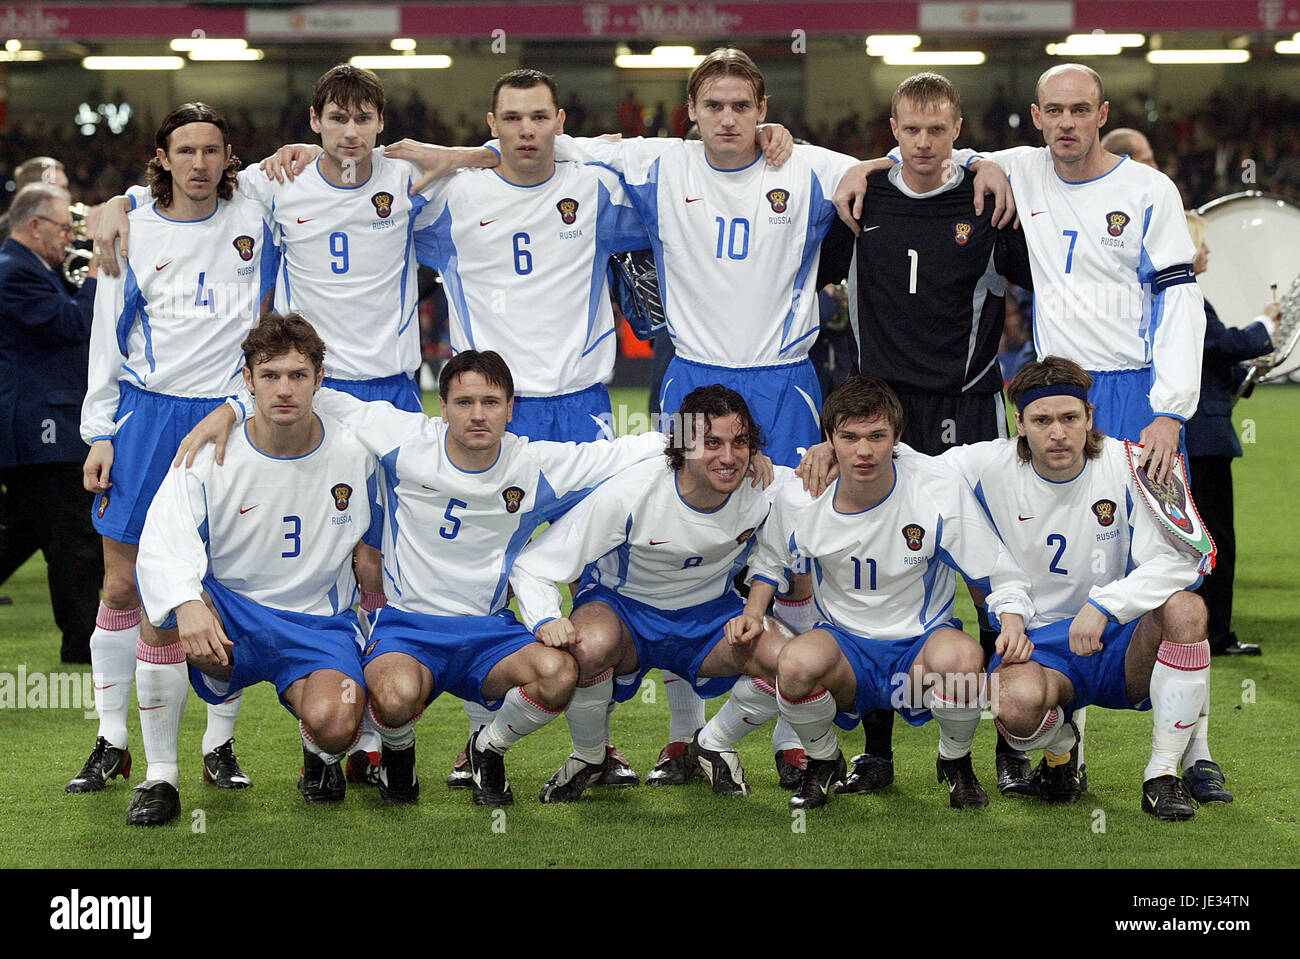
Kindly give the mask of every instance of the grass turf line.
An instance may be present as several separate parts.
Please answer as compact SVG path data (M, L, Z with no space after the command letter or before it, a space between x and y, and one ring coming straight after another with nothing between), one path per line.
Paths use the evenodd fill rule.
M236 731L237 754L254 781L252 789L226 792L202 783L200 748L205 704L191 695L181 733L182 818L166 829L131 829L123 822L129 787L116 779L100 794L66 795L62 788L85 760L97 727L80 709L0 709L0 867L337 867L548 866L732 867L761 866L888 867L894 866L1255 867L1295 866L1300 785L1290 773L1300 762L1300 657L1293 636L1300 614L1294 554L1300 519L1276 494L1298 486L1294 423L1300 415L1300 387L1263 388L1236 410L1247 454L1236 463L1238 563L1234 627L1243 641L1263 642L1265 657L1214 659L1210 743L1238 799L1233 805L1203 807L1189 824L1160 824L1139 810L1140 778L1150 744L1150 717L1136 712L1092 710L1086 752L1091 790L1078 805L1058 807L996 796L991 723L981 723L974 751L975 767L993 799L979 814L951 811L933 770L938 730L896 723L896 785L879 796L837 797L825 808L808 813L801 833L774 779L769 726L745 738L739 751L755 793L746 800L716 799L702 780L681 788L590 789L577 805L541 806L536 793L568 753L567 724L559 720L511 749L506 764L518 803L499 816L472 805L467 791L448 791L441 781L468 732L458 699L439 697L418 726L418 765L423 797L415 807L386 807L372 788L350 786L347 801L336 807L307 807L295 788L301 756L295 724L265 683L248 691ZM15 604L0 608L0 674L76 671L59 663L42 562L38 555L0 588ZM652 687L614 713L614 740L644 776L666 738L668 710L657 671ZM134 704L128 723L135 766L130 786L143 779L145 763ZM644 391L614 391L614 404L644 410ZM861 750L861 732L840 733L846 757ZM958 588L958 616L973 622L969 598Z

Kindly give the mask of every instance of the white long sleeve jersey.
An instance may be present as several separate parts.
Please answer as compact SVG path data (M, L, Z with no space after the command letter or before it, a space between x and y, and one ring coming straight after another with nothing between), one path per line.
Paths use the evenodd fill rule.
M506 181L496 170L467 169L434 182L417 225L416 239L421 258L442 272L450 312L449 333L453 350L494 350L505 358L515 379L516 392L526 396L548 396L584 390L606 379L613 369L616 341L606 272L610 253L649 247L649 237L613 171L574 162L557 162L551 178L527 187Z
M894 459L895 483L889 495L872 509L843 514L834 507L835 485L815 500L797 483L786 484L777 496L773 513L759 533L759 543L750 563L750 575L786 587L786 569L801 557L812 561L815 602L822 618L856 635L875 640L898 640L918 636L953 617L956 572L983 588L992 614L1019 613L1028 622L1032 611L1028 579L999 540L970 491L954 480L949 470L929 458L909 452Z
M97 285L92 326L87 393L83 404L81 434L86 443L115 435L120 382L129 382L148 391L188 397L219 397L238 392L243 384L240 372L245 363L239 346L258 317L260 303L272 279L275 250L271 228L259 204L237 194L230 200L218 200L216 210L203 220L175 221L162 216L152 200L129 213L131 232L130 252L118 277L101 276Z
M322 412L323 439L315 449L299 458L274 458L254 448L242 426L230 438L223 466L217 466L211 445L200 451L192 468L172 467L150 506L140 540L136 571L145 612L156 626L181 603L200 598L202 580L209 574L230 590L263 606L316 615L332 615L352 606L356 592L351 553L378 515L371 507L378 493L377 462L342 423Z
M319 171L320 156L291 182L277 183L254 166L239 172L239 194L256 201L275 227L280 253L276 272L267 279L275 285L274 309L282 313L297 311L311 322L326 344L326 375L356 381L416 372L420 362L417 267L413 229L427 195L409 196L408 190L421 171L409 162L385 157L381 147L372 151L370 176L362 183L340 187L329 183ZM138 187L128 193L138 200Z
M1012 555L1030 579L1035 615L1028 625L1033 628L1073 617L1090 601L1113 619L1124 624L1162 605L1169 597L1197 581L1197 559L1178 550L1164 535L1150 511L1134 490L1123 442L1106 437L1100 457L1086 461L1083 471L1071 481L1055 482L1042 478L1031 464L1019 461L1016 437L955 447L945 452L938 460L956 471L979 500Z
M731 591L734 577L743 568L755 542L755 534L769 514L778 489L795 475L791 469L776 466L776 480L765 489L753 487L747 478L716 511L703 512L688 505L678 493L677 473L658 457L626 469L596 488L585 500L534 539L517 558L510 578L525 626L534 630L541 621L561 616L560 594L555 583L573 581L589 566L594 581L633 600L660 609L675 610L715 600Z
M1027 240L1034 281L1034 337L1037 356L1058 355L1073 360L1092 372L1153 368L1152 412L1187 419L1195 412L1199 393L1205 323L1204 300L1191 267L1197 251L1190 238L1177 188L1164 174L1126 158L1104 176L1080 183L1065 182L1056 172L1048 148L1018 147L988 155L1008 173Z
M708 163L702 142L638 137L615 142L557 137L557 155L580 157L607 165L623 176L629 196L649 229L670 333L678 355L697 362L732 367L786 364L804 360L819 328L816 283L820 245L835 216L832 194L854 158L814 146L796 145L790 160L775 168L760 155L750 166L736 170L718 170Z
M658 432L582 444L529 441L508 432L503 436L497 460L483 472L467 472L457 467L447 454L448 430L443 420L400 410L385 402L367 403L325 388L316 394L316 408L339 417L353 429L383 466L385 517L382 547L386 594L392 605L407 611L429 615L483 616L505 607L510 566L539 526L558 517L603 480L623 468L663 453L665 437Z

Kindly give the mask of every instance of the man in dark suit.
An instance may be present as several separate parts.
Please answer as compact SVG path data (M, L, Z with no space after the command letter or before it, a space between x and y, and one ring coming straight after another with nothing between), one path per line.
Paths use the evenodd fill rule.
M1260 655L1260 645L1239 642L1231 627L1236 552L1231 461L1244 453L1230 418L1234 395L1247 374L1239 363L1273 351L1271 336L1281 315L1281 306L1275 302L1266 305L1256 322L1242 329L1226 328L1208 302L1205 307L1207 317L1199 403L1196 412L1185 424L1191 491L1204 522L1217 547L1217 565L1196 591L1208 605L1208 635L1212 655ZM1195 214L1187 215L1190 232L1199 249L1193 268L1197 274L1207 269L1210 250L1205 242L1205 222Z
M88 452L79 435L80 412L86 388L89 339L98 265L92 260L89 278L74 296L65 291L61 273L65 247L72 237L68 194L59 187L41 183L21 188L10 208L11 233L0 248L0 482L8 489L7 508L0 534L0 584L38 548L44 553L55 621L62 634L61 655L65 662L90 662L89 639L94 629L103 564L99 540L89 520L91 496L82 487L81 466Z

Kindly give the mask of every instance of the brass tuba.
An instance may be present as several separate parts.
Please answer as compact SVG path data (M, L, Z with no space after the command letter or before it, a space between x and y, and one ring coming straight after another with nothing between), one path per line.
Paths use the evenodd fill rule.
M87 229L87 216L92 208L82 203L74 203L69 206L72 221L73 239L65 248L65 256L62 269L64 279L75 288L81 288L89 274L90 262L93 258L93 240Z

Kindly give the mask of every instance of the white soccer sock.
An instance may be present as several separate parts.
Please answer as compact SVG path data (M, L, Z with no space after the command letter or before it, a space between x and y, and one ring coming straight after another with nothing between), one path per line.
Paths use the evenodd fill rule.
M612 678L613 672L611 666L611 695L606 707L603 727L606 746L612 744L611 731L611 718L617 704L613 694L613 682Z
M672 742L691 742L696 731L705 725L705 705L703 699L697 695L688 681L667 670L661 670L670 710L670 720L669 737Z
M944 760L958 759L969 754L982 712L980 703L967 705L948 699L937 690L933 690L930 705L931 711L940 728L939 755Z
M772 735L772 745L775 752L780 752L791 749L802 749L803 747L797 733L783 717L778 716Z
M598 764L604 760L606 753L609 708L613 689L613 667L595 677L579 681L566 711L572 741L573 753L587 763Z
M1144 781L1165 775L1180 774L1179 762L1200 716L1203 703L1208 691L1209 660L1210 656L1208 640L1196 643L1183 644L1166 641L1161 643L1151 677L1149 696L1152 704L1153 724L1151 757L1144 773Z
M148 763L146 780L166 780L174 786L179 787L178 750L178 734L189 689L184 647L179 641L164 647L152 647L140 640L137 644L136 689L140 714L142 738Z
M1208 745L1208 734L1210 703L1211 685L1212 677L1207 674L1205 695L1200 715L1192 733L1183 755L1181 764L1184 771L1190 768L1198 761L1213 761Z
M469 734L473 734L490 724L495 717L495 713L476 701L465 700L462 705L469 722Z
M369 754L379 754L382 744L380 733L375 720L368 707L364 712L357 747Z
M242 705L243 689L233 695L220 704L207 704L207 725L202 741L203 754L206 755L233 738L234 726Z
M341 753L329 753L317 744L304 722L299 719L300 734L303 744L307 751L320 758L327 764L335 764L341 761L355 747L360 738L360 729L350 746Z
M736 743L756 727L761 726L778 713L774 687L764 681L748 676L742 676L737 680L727 700L704 727L699 736L700 745L706 749L718 751L733 749Z
M803 600L797 601L789 601L779 596L773 599L773 613L790 627L795 635L800 635L813 629L818 619L818 612L811 595Z
M1068 728L1064 716L1064 711L1058 706L1047 710L1037 729L1026 737L1016 736L1008 731L999 719L995 717L995 726L1010 746L1022 752L1046 748L1054 752L1060 752L1049 748L1055 745L1059 747L1058 739L1062 728ZM1066 753L1073 746L1073 742L1065 749ZM1072 730L1069 737L1073 738Z
M536 731L557 718L564 710L551 710L525 695L520 686L515 686L508 691L492 722L479 733L475 743L478 749L490 748L503 754L522 737Z
M123 749L127 747L127 719L129 712L131 686L136 670L136 645L140 637L141 607L130 610L114 610L100 603L96 618L96 626L90 639L91 665L95 694L95 706L99 721L98 736L102 736L113 747Z
M799 736L808 759L826 760L834 758L839 749L837 736L833 728L833 721L838 709L828 689L797 701L791 701L779 692L778 685L777 703L781 716L787 720Z
M418 712L407 722L396 726L388 726L378 719L374 712L373 702L367 702L367 714L370 718L383 746L387 746L391 749L404 749L414 745L415 739L415 726L423 713L423 709Z

